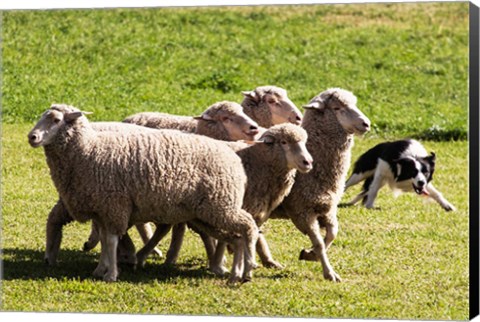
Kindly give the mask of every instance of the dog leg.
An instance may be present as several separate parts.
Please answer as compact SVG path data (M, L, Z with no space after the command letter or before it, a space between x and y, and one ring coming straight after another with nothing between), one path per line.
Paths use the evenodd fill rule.
M432 183L429 183L426 188L429 194L429 197L433 199L437 202L447 211L455 211L456 209L452 204L448 202L438 190L434 187Z
M348 205L354 205L359 201L364 198L367 194L367 191L363 191L360 193L350 201L349 200Z
M369 187L365 204L366 209L370 209L374 208L374 202L376 198L381 187L385 184L385 180L381 170L378 167L374 175L373 180Z
M346 182L345 185L345 191L350 187L357 184L362 181L371 176L374 174L374 171L365 171L367 172L353 173Z

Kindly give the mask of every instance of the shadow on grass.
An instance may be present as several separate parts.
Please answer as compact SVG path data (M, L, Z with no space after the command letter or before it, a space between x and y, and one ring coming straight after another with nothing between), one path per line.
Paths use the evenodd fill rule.
M9 281L12 280L34 280L57 279L92 280L98 280L91 275L98 262L98 254L85 252L78 250L62 250L56 266L48 266L44 261L44 251L25 249L7 249L2 250L3 274L2 279ZM203 266L206 264L200 259L195 258L175 265L170 265L155 263L146 263L144 268L135 269L131 266L119 264L120 273L119 280L124 282L147 283L153 280L160 281L166 281L177 278L199 278L204 279L217 278Z

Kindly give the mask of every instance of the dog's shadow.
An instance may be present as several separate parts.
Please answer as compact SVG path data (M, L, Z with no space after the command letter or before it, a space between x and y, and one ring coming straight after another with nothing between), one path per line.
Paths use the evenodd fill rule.
M56 265L51 267L44 262L44 251L29 249L7 248L2 250L3 274L2 279L7 281L18 280L46 280L51 279L92 280L100 280L92 276L92 273L98 263L98 254L76 250L62 250ZM131 266L119 264L120 273L119 280L127 282L143 283L147 283L154 280L159 281L165 281L177 278L201 278L205 279L216 278L215 275L207 270L203 259L193 258L176 265L169 265L161 263L147 261L144 267L135 269Z

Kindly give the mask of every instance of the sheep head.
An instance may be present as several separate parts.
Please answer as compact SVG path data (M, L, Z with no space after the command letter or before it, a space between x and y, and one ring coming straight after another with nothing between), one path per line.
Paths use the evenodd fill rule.
M204 111L201 116L194 118L203 121L221 123L232 140L253 140L255 136L259 133L259 128L258 124L244 113L242 106L235 102L223 101L214 104Z
M255 102L257 106L267 108L271 117L271 125L274 125L284 123L291 123L299 125L302 119L302 114L293 102L288 97L286 90L275 86L261 86L252 91L247 91L241 92L245 97Z
M306 147L307 135L306 131L299 126L287 123L283 124L277 125L270 128L262 134L258 141L268 145L274 146L277 145L281 148L285 156L286 161L289 168L298 170L303 173L307 173L312 169L313 159Z
M41 146L45 146L51 144L59 131L59 130L67 125L71 124L84 115L91 113L81 111L75 107L63 104L53 104L48 110L43 113L40 119L28 135L28 140L30 145L35 148Z
M361 135L370 130L370 121L356 105L358 99L352 93L346 90L338 88L331 88L321 93L312 99L308 104L303 106L303 108L317 111L323 113L329 111L335 114L338 121L347 133L352 134Z

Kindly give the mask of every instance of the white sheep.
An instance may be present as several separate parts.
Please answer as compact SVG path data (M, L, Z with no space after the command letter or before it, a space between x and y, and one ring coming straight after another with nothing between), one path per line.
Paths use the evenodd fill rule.
M159 129L174 129L208 136L220 140L229 141L244 140L253 140L255 136L259 133L259 128L258 124L244 113L241 105L234 102L222 101L214 104L209 107L198 117L192 117L153 112L143 112L132 115L126 118L123 122Z
M209 106L200 116L192 117L153 112L144 112L135 114L126 118L123 122L129 124L133 124L156 129L175 129L207 136L215 139L228 141L243 140L252 140L264 129L260 129L257 123L250 118L244 113L242 108L238 103L226 101L222 101ZM99 240L98 230L96 228L95 223L92 223L92 228L88 240L84 244L84 250L89 250L94 248L98 244ZM152 236L151 226L147 224L141 224L136 227L145 244ZM110 125L112 122L105 122L101 125L111 131L123 131L123 128ZM204 239L207 255L214 251L214 248L208 246L212 243ZM127 258L122 260L134 264L131 254L124 254ZM156 248L152 250L161 256L161 251ZM167 263L171 258L167 256Z
M286 123L271 127L261 135L258 143L252 145L240 142L230 142L224 143L233 148L241 158L247 177L247 185L242 208L252 216L259 227L267 220L272 210L276 208L290 191L294 181L295 174L297 170L303 173L309 172L312 167L312 158L305 146L307 135L304 129L296 125ZM257 243L257 251L264 266L278 268L283 266L273 259L263 234L260 234ZM182 242L185 229L184 226L173 230L171 247L167 253L168 263L172 263L176 260ZM138 263L142 265L147 255L165 234L167 227L163 226L157 229L152 238L137 254ZM221 267L225 244L220 242L213 258L209 255L211 267ZM222 275L225 272L214 272Z
M294 184L290 193L272 214L271 218L290 218L298 229L309 237L314 247L310 250L303 250L300 255L300 259L306 260L321 261L325 278L334 281L341 281L340 277L333 269L327 257L327 250L338 233L337 207L344 190L345 179L350 163L354 134L361 135L370 129L370 120L356 107L357 99L351 92L337 88L331 88L321 93L304 106L305 110L302 126L308 133L307 148L313 156L313 170L306 174L297 173ZM321 227L326 229L325 241L323 240L320 231Z
M263 127L268 128L274 125L288 122L299 125L302 120L302 115L294 103L288 98L287 91L282 88L274 86L260 86L251 91L243 91L244 98L241 104L245 113Z
M46 226L46 248L44 260L47 264L52 266L56 264L62 238L62 231L64 226L74 220L69 214L61 200L59 200L49 213ZM130 124L126 124L119 122L92 122L91 125L94 130L99 131L120 131L124 132L137 131L141 131L145 128ZM130 248L133 244L127 234L119 245L119 262L124 262L132 265L136 265L135 249ZM96 225L92 221L92 231L88 240L84 245L83 249L86 251L93 249L99 242L99 237ZM146 243L152 236L151 226L142 224L137 227L143 242ZM161 257L162 253L157 247L152 251Z
M234 151L218 141L205 137L184 134L178 131L164 130L139 131L130 133L113 132L100 132L93 130L84 113L75 108L65 105L54 105L44 113L28 136L31 147L43 146L53 182L69 214L76 220L82 222L93 219L99 226L102 248L99 264L94 272L94 276L103 276L104 281L115 281L118 275L116 253L119 237L125 234L129 225L144 222L172 224L188 221L200 222L213 237L233 243L235 250L233 265L229 282L251 279L255 246L258 235L258 229L250 214L241 209L247 179L240 159Z

